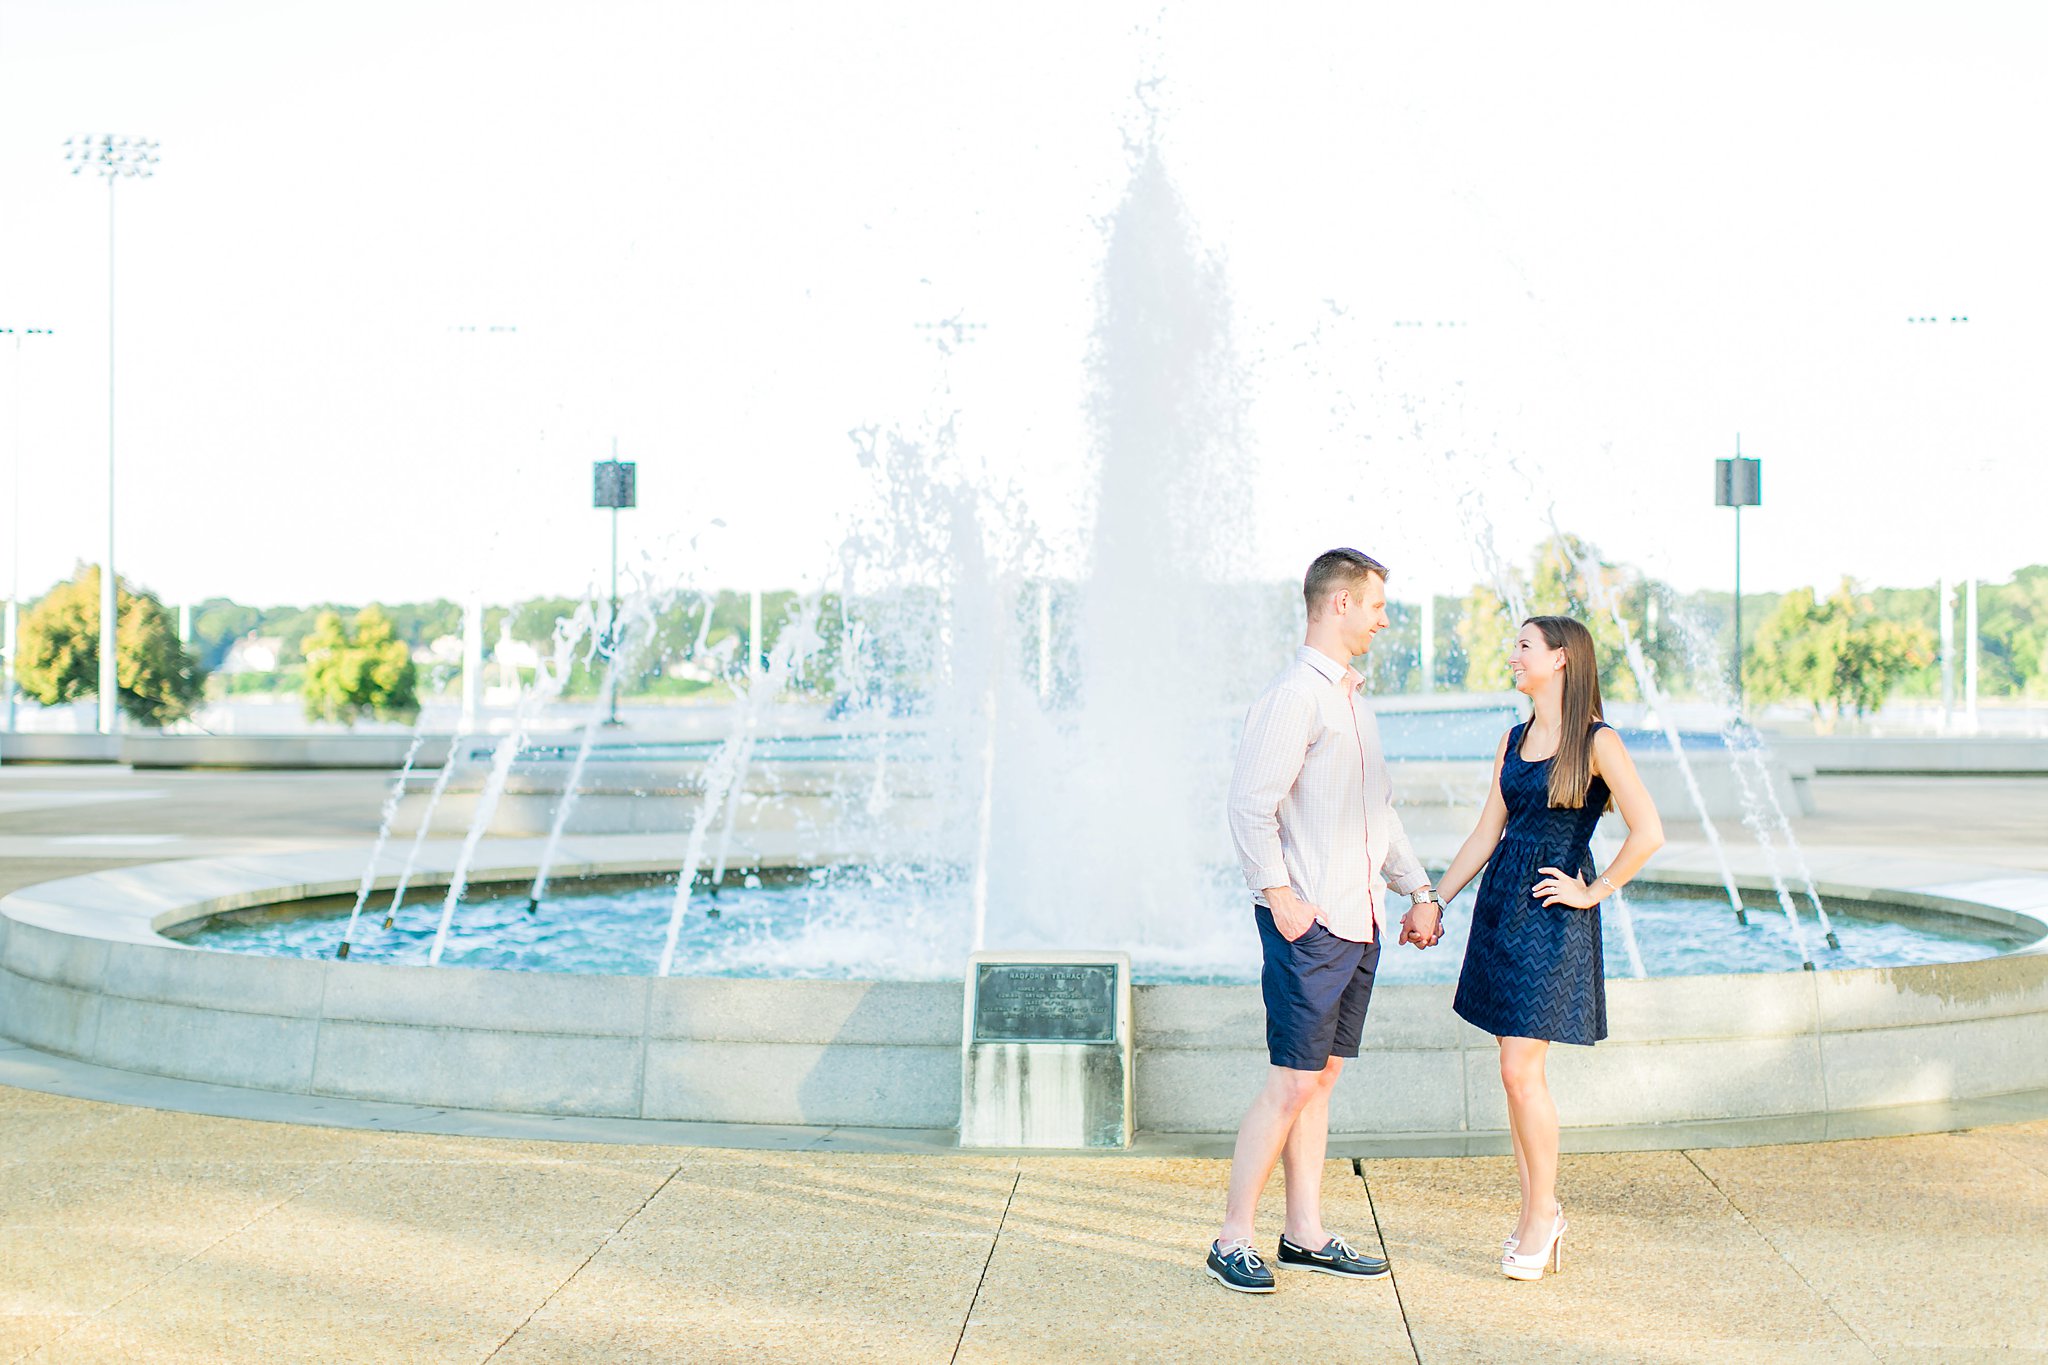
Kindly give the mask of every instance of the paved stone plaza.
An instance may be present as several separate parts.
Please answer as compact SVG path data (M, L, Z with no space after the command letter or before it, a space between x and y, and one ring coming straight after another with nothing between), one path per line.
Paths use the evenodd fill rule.
M1219 1161L818 1154L574 1144L357 1132L174 1114L5 1089L0 1103L0 1357L41 1361L434 1361L1005 1360L1634 1361L1945 1360L2048 1353L2048 1122L1926 1137L1695 1152L1566 1156L1561 1183L1571 1224L1564 1273L1532 1285L1507 1282L1490 1264L1512 1215L1513 1170L1505 1159L1375 1160L1362 1183L1339 1161L1327 1173L1330 1224L1395 1261L1392 1281L1363 1285L1285 1274L1274 1298L1228 1295L1203 1276L1198 1257L1220 1200ZM1261 1221L1268 1241L1280 1226L1277 1188Z
M1223 1162L1188 1158L1055 1158L566 1143L253 1122L0 1086L0 1358L44 1361L1387 1360L1959 1360L2048 1356L2048 1122L1993 1123L1967 1132L1786 1146L1565 1156L1561 1184L1571 1223L1564 1274L1532 1285L1504 1281L1491 1263L1512 1216L1513 1173L1505 1158L1389 1160L1329 1165L1330 1225L1394 1260L1394 1279L1369 1286L1285 1275L1277 1297L1227 1295L1200 1272L1225 1178ZM384 780L376 774L207 774L0 768L0 891L121 863L367 840ZM2048 780L1826 779L1801 836L1813 847L1884 847L1929 837L1987 863L2048 870ZM1260 1230L1269 1244L1280 1227L1277 1179ZM16 1048L0 1055L9 1075L34 1074ZM1370 1084L1369 1054L1348 1084Z

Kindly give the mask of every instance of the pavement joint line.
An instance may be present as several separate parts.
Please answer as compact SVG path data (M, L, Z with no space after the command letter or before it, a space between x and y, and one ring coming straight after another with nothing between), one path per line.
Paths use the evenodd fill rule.
M1826 1053L1825 1033L1822 1018L1823 1009L1819 991L1820 972L1807 972L1813 1012L1813 1036L1815 1047L1816 1069L1824 1114L1833 1112L1828 1076L1828 1069L1825 1063Z
M496 1358L509 1343L556 1297L633 1221L667 1188L687 1163L677 1163L668 1174L618 1226L607 1233L581 1262L560 1281L484 1359L484 1365Z
M949 1360L949 1364L957 1361L981 1291L998 1245L1021 1178L1023 1161L1019 1157L1016 1161L1011 1189L1008 1193L972 1296Z
M1987 1134L1991 1141L2005 1154L2037 1174L2048 1178L2048 1167L2037 1164L2034 1160L2009 1146L2001 1135Z
M1364 1190L1375 1229L1375 1235L1388 1262L1388 1276L1402 1320L1404 1331L1410 1343L1411 1353L1419 1365L1421 1359L1420 1352L1399 1286L1398 1274L1394 1269L1390 1250L1387 1245L1369 1182L1364 1175L1362 1159L1353 1157L1352 1167Z
M640 1037L633 1093L635 1116L647 1118L646 1091L647 1059L652 1043L653 985L651 976L640 992Z
M110 1300L89 1313L76 1315L76 1320L54 1336L36 1345L32 1350L17 1358L25 1361L40 1355L79 1327L86 1325L134 1298L153 1289L180 1273L216 1248L240 1235L338 1174L359 1163L363 1154L359 1153L347 1161L332 1165L326 1163L309 1179L288 1195L256 1213L240 1225L222 1234L153 1278Z
M1839 1310L1828 1296L1814 1285L1786 1253L1732 1198L1697 1160L1692 1149L1680 1149L1685 1158L1753 1234L1769 1248L1874 1360L1885 1359Z

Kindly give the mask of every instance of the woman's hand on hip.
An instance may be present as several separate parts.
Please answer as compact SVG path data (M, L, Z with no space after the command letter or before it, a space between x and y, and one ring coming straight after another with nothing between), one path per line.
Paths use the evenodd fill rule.
M1576 909L1594 909L1600 904L1600 896L1578 876L1565 874L1562 870L1554 867L1539 868L1541 878L1532 888L1532 892L1546 907L1560 905Z

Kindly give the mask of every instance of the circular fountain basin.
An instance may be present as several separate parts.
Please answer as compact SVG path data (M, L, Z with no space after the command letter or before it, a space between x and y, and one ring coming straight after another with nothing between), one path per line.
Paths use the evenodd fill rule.
M774 979L957 981L964 972L971 940L967 878L913 866L769 868L733 875L716 895L696 887L680 923L672 975ZM1831 918L1840 946L1829 951L1808 910L1796 927L1774 902L1753 898L1747 924L1735 919L1720 888L1638 884L1626 901L1645 975L1658 977L1795 970L1812 955L1833 969L1970 961L2028 945L2031 935L1976 918L1866 902ZM642 975L655 973L674 905L676 877L551 880L543 904L530 899L528 884L468 886L443 945L442 965L512 971ZM227 912L174 925L167 935L195 948L314 960L333 958L348 931L353 896L295 900ZM1186 935L1169 946L1128 948L1136 984L1256 985L1260 964L1236 870L1218 869L1208 935L1191 915ZM352 959L406 966L428 966L439 925L438 900L423 896L385 928L380 911L357 923ZM1379 985L1456 981L1476 893L1469 889L1447 910L1445 939L1437 951L1389 951L1378 964ZM1609 906L1604 941L1608 977L1636 975L1627 937Z
M381 912L364 917L351 960L206 949L165 936L226 918L287 920L277 908L325 910L357 890L366 851L341 849L139 866L43 884L0 899L0 1035L30 1047L124 1070L270 1091L528 1114L936 1130L956 1125L960 1090L962 988L958 978L881 980L646 975L646 965L604 973L404 965L372 958ZM1650 1146L1951 1127L1971 1104L2032 1112L2048 1089L2047 877L1915 859L1816 859L1822 892L1843 918L1845 953L1886 925L1956 960L1836 967L1810 972L1760 959L1747 971L1609 979L1611 1037L1597 1049L1556 1048L1551 1077L1576 1145ZM1455 1018L1446 981L1397 982L1393 970L1375 999L1365 1055L1333 1102L1336 1150L1492 1151L1505 1124L1491 1039ZM1141 968L1134 997L1137 1127L1153 1134L1228 1135L1265 1070L1262 1005L1255 984L1150 979ZM673 839L607 835L566 840L553 868L558 884L673 872ZM1716 916L1690 889L1713 883L1702 853L1669 848L1658 862L1668 895L1645 894L1643 915ZM532 877L539 841L486 841L472 875L494 892ZM456 850L431 845L414 880L432 917ZM750 865L775 870L800 863L797 848L755 848ZM1751 915L1758 944L1783 938L1758 906ZM303 929L333 930L332 917L297 914ZM375 880L388 889L400 871L393 858ZM742 895L719 918L749 919ZM464 923L491 901L459 907Z

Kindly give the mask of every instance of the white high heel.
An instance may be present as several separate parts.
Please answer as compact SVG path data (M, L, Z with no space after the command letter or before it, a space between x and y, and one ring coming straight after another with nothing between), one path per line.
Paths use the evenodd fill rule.
M1504 1252L1500 1268L1507 1277L1522 1281L1539 1280L1547 1268L1554 1272L1561 1271L1562 1239L1567 1227L1560 1205L1554 1219L1552 1232L1546 1245L1534 1255L1521 1255L1518 1249Z
M1515 1251L1519 1244L1519 1239L1515 1232L1511 1230L1510 1234L1503 1240L1503 1255ZM1561 1217L1561 1203L1556 1208L1555 1217Z

